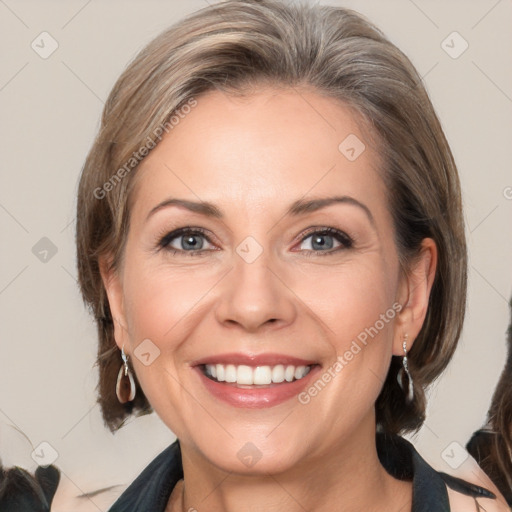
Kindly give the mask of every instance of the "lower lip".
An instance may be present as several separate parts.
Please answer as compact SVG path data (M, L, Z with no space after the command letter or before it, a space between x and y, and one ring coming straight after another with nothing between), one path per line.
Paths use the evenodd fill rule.
M217 398L235 407L248 408L259 408L272 407L292 398L300 393L309 383L320 370L320 365L314 365L306 376L301 379L277 384L271 384L266 387L242 388L233 383L223 383L215 381L207 377L202 371L200 366L196 366L195 369L207 390Z

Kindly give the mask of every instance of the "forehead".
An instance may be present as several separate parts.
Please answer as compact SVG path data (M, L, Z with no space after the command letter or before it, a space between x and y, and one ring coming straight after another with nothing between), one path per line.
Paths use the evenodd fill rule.
M137 173L133 208L144 210L171 194L195 200L221 202L238 210L261 211L278 202L290 203L310 193L316 196L337 193L369 198L373 203L386 192L379 174L380 160L360 119L350 108L339 101L309 90L268 88L242 96L213 91L198 97L197 104L162 140L143 161Z

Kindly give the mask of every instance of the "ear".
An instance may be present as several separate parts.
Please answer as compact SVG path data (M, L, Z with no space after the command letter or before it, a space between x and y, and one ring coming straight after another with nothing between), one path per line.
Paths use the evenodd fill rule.
M398 300L402 307L397 317L393 350L394 355L404 356L403 341L406 333L408 337L407 351L412 346L422 327L426 316L430 294L436 273L437 263L437 247L433 239L425 238L422 242L419 254L414 260L411 267L407 273L403 273L400 283Z
M99 261L99 268L104 287L106 291L109 305L113 320L114 326L114 335L117 346L121 349L124 345L128 345L129 340L124 305L124 297L121 277L118 271L112 267L112 256L100 256Z

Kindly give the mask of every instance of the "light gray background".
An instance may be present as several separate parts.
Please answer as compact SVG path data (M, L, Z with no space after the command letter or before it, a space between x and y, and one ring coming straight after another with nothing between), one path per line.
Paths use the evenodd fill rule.
M30 453L42 442L47 442L59 453L55 463L63 471L62 483L72 495L110 485L129 483L148 462L175 438L155 415L137 419L113 436L103 426L94 390L97 381L95 328L81 301L75 279L74 222L75 196L79 172L97 129L103 104L117 76L142 46L183 15L208 5L206 0L128 1L40 1L0 0L0 30L2 61L0 72L1 156L0 220L2 237L0 273L0 456L6 466L17 464L33 471L37 467ZM450 368L431 390L427 423L413 440L422 454L436 467L451 471L441 454L454 441L464 446L473 431L481 426L505 358L505 332L508 322L507 300L512 291L512 175L511 171L512 97L512 2L508 0L456 0L332 1L327 3L355 8L375 22L412 60L422 76L439 115L457 161L462 181L470 256L469 306L462 340ZM41 58L30 46L44 30L50 33L60 46L48 59ZM467 50L455 60L441 46L443 40L455 30L470 44ZM59 251L45 263L39 260L31 250L42 237L48 237ZM105 510L122 488L105 496L85 501L83 510Z

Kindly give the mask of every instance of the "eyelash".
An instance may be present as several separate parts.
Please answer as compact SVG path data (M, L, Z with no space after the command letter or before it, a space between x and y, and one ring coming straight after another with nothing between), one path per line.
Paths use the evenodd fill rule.
M165 234L158 242L158 250L162 249L171 252L173 255L182 254L190 256L200 256L204 255L212 249L204 249L189 251L182 250L169 247L170 243L175 239L181 236L188 235L199 235L204 237L209 244L213 243L207 235L205 230L201 228L184 227ZM305 250L305 255L310 256L315 255L324 256L339 252L341 250L351 249L355 241L345 233L334 228L330 227L324 227L322 228L312 228L304 234L300 241L301 245L307 239L313 235L329 235L336 239L342 245L340 247L326 251L310 250Z
M352 248L355 241L347 234L337 229L330 227L320 228L316 227L309 230L304 234L300 241L300 244L313 235L329 235L336 239L341 245L340 247L325 251L310 250L306 250L304 254L308 257L313 255L324 256L331 255L340 251Z
M178 254L182 254L190 256L200 256L204 255L208 250L204 250L186 251L178 249L173 248L169 246L172 241L176 238L186 235L201 235L206 239L208 243L212 243L210 239L207 235L205 230L201 228L184 227L173 231L166 234L162 237L158 243L158 248L163 249L170 252L174 255Z

